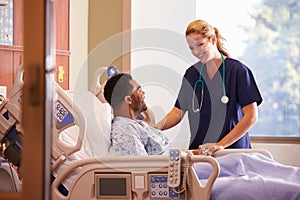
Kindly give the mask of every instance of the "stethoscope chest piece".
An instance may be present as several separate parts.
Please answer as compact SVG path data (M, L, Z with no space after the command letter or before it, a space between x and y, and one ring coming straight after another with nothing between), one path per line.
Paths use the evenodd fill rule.
M192 105L192 109L194 113L199 113L201 111L203 102L204 90L204 82L202 80L202 74L204 66L204 64L202 64L200 71L199 79L195 82L193 90ZM226 96L225 83L225 77L226 79L225 72L226 68L225 66L224 57L222 53L221 52L222 62L223 72L222 77L223 95L221 98L221 102L224 104L226 104L229 102L229 98L230 97ZM199 85L201 82L201 96L200 103L198 108L195 108L195 94L198 83Z
M221 97L221 101L223 104L227 104L229 102L229 98L225 95Z

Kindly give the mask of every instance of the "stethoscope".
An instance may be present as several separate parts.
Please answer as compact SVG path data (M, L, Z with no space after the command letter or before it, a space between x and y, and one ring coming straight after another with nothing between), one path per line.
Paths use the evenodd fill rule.
M202 79L203 68L206 65L202 64L200 71L199 79L195 82L193 90L192 104L192 108L194 113L199 113L201 111L203 102L204 90L204 83ZM221 52L222 62L222 66L223 70L222 77L223 95L221 98L221 102L224 104L226 104L230 101L229 100L228 96L226 96L225 83L225 66L224 57L222 53ZM195 97L196 89L198 84L202 85L201 86L201 96L199 108L195 108Z

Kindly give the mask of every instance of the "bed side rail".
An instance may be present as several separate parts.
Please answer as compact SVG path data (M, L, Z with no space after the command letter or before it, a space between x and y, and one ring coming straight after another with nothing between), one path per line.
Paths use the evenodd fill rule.
M72 194L80 192L82 193L87 192L90 196L90 191L94 190L90 188L86 191L81 188L76 186L82 181L86 181L85 176L91 176L91 170L94 173L129 173L133 174L162 173L162 172L166 174L168 170L169 160L168 155L153 155L149 156L123 156L107 157L99 159L88 159L77 161L60 172L52 184L52 196L54 200L63 200L76 198ZM188 158L190 163L189 168L187 187L189 200L209 199L213 185L219 174L220 169L216 159L212 157L192 155ZM212 165L213 170L205 186L202 185L198 179L197 175L193 168L193 164L197 162L205 162ZM63 182L76 169L80 170L76 179L69 190L70 190L67 196L61 194L58 188L59 184ZM149 194L143 194L144 199L150 199ZM150 192L146 188L142 193ZM182 165L184 165L186 161L184 159ZM90 187L94 187L93 183L91 183ZM132 191L134 194L134 190L132 187Z
M212 156L215 157L219 157L227 154L234 153L259 153L264 155L271 159L273 159L273 156L272 155L268 150L264 149L224 149L214 152Z

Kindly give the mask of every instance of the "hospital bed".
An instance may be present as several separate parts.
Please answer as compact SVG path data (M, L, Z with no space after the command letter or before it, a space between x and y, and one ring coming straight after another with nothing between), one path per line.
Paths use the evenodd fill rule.
M53 200L80 199L134 199L138 200L171 199L186 199L190 200L205 199L299 199L300 195L300 169L281 165L273 161L271 155L268 151L255 149L231 149L219 151L212 156L193 155L188 151L175 150L170 150L170 154L142 156L117 156L109 155L98 158L88 158L75 161L60 171L52 184L52 196ZM66 184L67 188L67 193L63 193L60 186L72 177L74 177L71 184ZM175 152L179 152L178 165L174 164L174 158L171 154ZM169 181L176 178L177 173L178 182L176 183ZM244 165L245 158L250 160ZM273 165L272 169L267 166ZM255 170L261 171L257 174Z
M163 155L135 156L116 156L111 152L109 136L111 117L111 111L109 106L101 101L90 91L64 91L55 83L56 94L53 105L54 118L53 129L52 163L53 181L51 185L52 191L52 200L78 199L187 199L192 200L197 199L209 199L214 192L214 188L222 171L218 159L230 155L242 152L249 154L257 152L272 161L272 156L268 151L255 149L242 149L217 151L213 156L192 155L190 151L173 149ZM15 96L20 99L22 82L17 81L12 91L15 93L5 106L10 114L12 122L8 123L6 118L1 118L1 133L0 141L7 137L8 132L14 127L19 132L23 132L20 123L20 109L19 101L12 100ZM5 154L3 157L7 157L16 164L21 163L19 158ZM7 144L19 147L18 140L12 140ZM206 164L203 170L203 174L198 172L200 168L199 164ZM18 156L20 148L12 152ZM102 74L106 71L102 69Z
M91 137L101 139L98 144L98 148L94 148L91 152L101 151L95 154L101 156L93 156L89 153L84 153L90 158L75 161L60 171L52 184L52 196L54 200L73 199L175 199L187 199L192 200L197 199L209 199L214 183L220 172L220 168L216 158L221 156L238 152L252 153L256 151L272 159L272 155L267 151L258 149L254 150L245 149L227 150L219 151L212 156L194 155L189 151L174 149L163 155L135 156L114 156L110 152L109 127L108 131L98 131L96 136ZM66 106L72 103L67 103L69 99L78 107L68 108L70 111L74 109L85 110L87 105L92 105L93 108L98 107L105 106L101 95L99 82L101 74L105 72L107 68L101 68L96 72L97 76L94 80L94 84L98 87L92 87L89 92L78 94L72 92L71 99L58 87L59 98L65 98L62 102L66 102ZM194 168L194 163L208 163L211 170L206 180L201 182ZM85 112L84 116L80 116L81 120L88 124L83 124L79 127L90 127L94 126L90 122L97 117L98 110L89 112ZM68 192L63 194L60 190L60 186L71 177L73 177L72 183L66 184ZM80 144L84 144L85 138L88 138L90 134L96 134L91 131L79 131L84 135L80 135L81 140ZM54 132L59 133L65 132L68 136L68 131L62 126L55 126L63 128ZM174 164L173 153L177 152L176 162ZM101 118L111 118L106 112ZM60 144L61 153L63 153L64 145ZM73 144L79 144L73 137ZM110 121L104 125L110 127ZM97 145L90 145L89 147L94 147ZM94 141L89 140L92 144ZM80 111L76 112L80 115ZM104 121L98 123L103 124ZM177 177L174 184L175 177ZM59 137L53 138L58 139Z
M106 131L95 131L88 131L88 127L95 126L92 119L96 119L99 112L95 110L86 111L86 105L103 110L107 105L99 100L94 94L88 91L84 92L66 92L57 86L57 98L55 106L72 116L72 120L67 120L71 123L65 123L63 118L56 117L55 122L53 138L53 155L54 160L52 169L55 171L60 168L55 174L55 179L52 184L52 199L159 199L208 199L215 179L217 178L219 171L219 165L213 157L201 156L195 156L188 152L178 151L176 159L179 164L172 164L169 154L153 156L117 156L111 155L109 147L110 143L109 137L111 118L108 113L100 115L103 118L109 118L109 121L96 121L100 124L109 127ZM192 167L194 162L204 162L208 163L212 166L213 170L207 183L203 185L198 181ZM73 162L63 167L65 161L71 154L84 149L78 147L88 143L92 149L93 155L87 151L81 152L88 158L79 160L71 159ZM69 133L68 129L77 123L79 129L79 135L75 138ZM61 141L59 134L66 135L73 140L71 145ZM176 176L176 184L173 182L174 189L168 185L168 179L169 181ZM67 193L62 194L61 187L64 183L67 188ZM101 139L95 144L89 144L96 142L88 137ZM70 177L74 177L72 183L65 183Z

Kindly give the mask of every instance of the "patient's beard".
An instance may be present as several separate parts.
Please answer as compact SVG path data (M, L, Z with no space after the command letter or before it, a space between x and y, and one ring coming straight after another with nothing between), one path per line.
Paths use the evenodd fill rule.
M135 106L131 108L136 115L137 115L147 110L147 106L144 104L141 106Z
M148 110L146 103L145 105L144 103L143 108L141 112L147 111L147 108Z
M147 110L147 106L145 102L141 100L133 98L132 101L132 105L131 103L130 107L136 115L140 114L140 113L145 111Z

